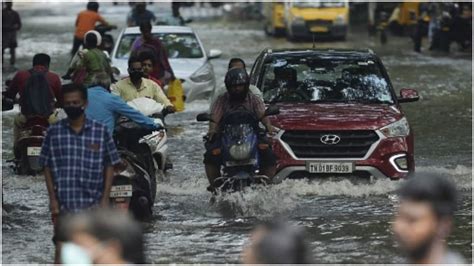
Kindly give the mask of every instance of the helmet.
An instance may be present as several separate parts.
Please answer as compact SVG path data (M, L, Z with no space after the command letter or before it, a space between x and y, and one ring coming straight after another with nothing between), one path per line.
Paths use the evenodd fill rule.
M225 80L225 85L228 90L231 87L240 85L244 85L248 86L249 84L249 78L247 73L245 69L238 68L234 68L230 70L226 73Z
M84 35L84 44L86 44L87 38L88 35L90 34L94 34L96 37L97 42L96 43L97 46L100 46L102 41L102 37L101 37L100 33L94 30L91 30L87 32Z

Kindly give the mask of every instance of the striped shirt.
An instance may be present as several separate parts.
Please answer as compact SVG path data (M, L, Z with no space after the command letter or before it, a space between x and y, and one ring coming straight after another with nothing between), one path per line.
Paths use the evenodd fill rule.
M83 128L78 134L70 127L68 119L64 119L53 125L48 129L47 134L44 140L40 156L40 164L51 169L56 195L60 205L61 211L75 212L99 204L104 188L104 170L106 166L117 164L120 160L114 143L105 126L95 121L86 118Z

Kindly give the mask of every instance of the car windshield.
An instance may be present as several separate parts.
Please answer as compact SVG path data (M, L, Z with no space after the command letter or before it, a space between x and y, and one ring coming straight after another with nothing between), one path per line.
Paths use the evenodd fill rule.
M155 33L154 36L159 38L168 51L168 58L202 58L204 55L199 42L194 34L190 33ZM136 39L140 37L140 34L128 34L123 36L121 40L116 54L116 58L128 59L130 55L131 50L133 43Z
M293 2L293 6L301 8L323 8L328 7L326 8L335 7L342 7L346 6L344 1L340 1L334 0L335 1L327 0L298 0Z
M273 103L276 102L316 102L320 103L329 102L383 103L394 104L390 84L382 74L379 65L374 61L370 59L359 59L331 58L288 57L284 58L274 59L263 66L263 75L259 84L262 89L265 102Z

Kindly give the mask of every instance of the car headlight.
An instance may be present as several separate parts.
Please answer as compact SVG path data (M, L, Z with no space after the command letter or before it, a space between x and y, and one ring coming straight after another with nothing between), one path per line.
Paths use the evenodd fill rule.
M380 129L381 132L387 137L405 137L409 135L410 131L409 125L407 120L404 116L403 118L399 120Z
M231 157L235 160L236 160L240 161L249 159L251 152L251 146L249 143L246 143L242 144L232 145L229 150L229 153Z
M213 77L212 65L206 63L193 74L190 78L193 82L199 82L197 83L204 82L211 80Z
M334 21L334 24L337 25L342 25L346 24L345 17L344 15L338 15Z

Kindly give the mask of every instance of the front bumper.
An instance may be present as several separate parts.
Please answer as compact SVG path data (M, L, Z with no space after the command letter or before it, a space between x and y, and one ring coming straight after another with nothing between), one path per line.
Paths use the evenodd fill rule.
M305 23L306 24L294 24L291 26L291 30L294 38L309 38L313 36L313 34L317 37L327 37L342 38L346 36L347 32L347 25L329 25L321 26L327 28L327 31L318 32L312 31L311 30L311 26Z
M289 146L281 140L281 136L273 140L272 147L278 159L277 164L277 173L273 181L278 182L286 178L291 177L297 174L302 174L308 177L318 175L307 172L306 162L311 161L340 162L354 162L355 166L353 175L363 174L377 178L402 179L408 177L408 175L414 171L413 136L392 138L386 138L380 133L378 133L381 139L375 142L367 153L363 158L334 158L314 159L308 158L302 159L295 157ZM401 167L396 163L399 158L405 158L407 163L406 168Z

